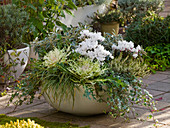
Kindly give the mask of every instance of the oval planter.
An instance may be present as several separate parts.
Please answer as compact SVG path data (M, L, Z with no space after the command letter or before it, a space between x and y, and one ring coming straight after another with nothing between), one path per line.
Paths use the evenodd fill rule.
M104 33L110 33L111 35L115 30L115 34L118 35L119 29L119 23L115 22L110 22L112 23L102 23L101 25L101 29L102 33L106 32ZM113 30L114 28L114 31Z
M74 16L70 15L66 13L65 16L65 18L62 18L61 21L62 22L68 26L72 25L73 26L77 26L79 22L84 23L85 23L86 20L88 24L89 23L91 22L91 19L86 16L93 16L94 12L97 12L97 10L101 13L105 11L106 7L106 5L104 4L100 4L102 5L89 5L82 7L78 7L77 10L73 10L72 13Z
M14 64L15 63L18 65L10 67L10 75L14 77L14 78L13 80L7 81L10 82L14 82L14 79L17 79L19 78L19 77L23 72L28 62L28 61L30 50L29 46L27 46L27 47L19 49L16 50L16 52L13 50L8 50L8 54L7 52L4 56L4 62L5 64L9 64L9 55L11 59L11 61L13 61L15 60ZM12 54L13 53L15 52L17 55L20 51L19 57L18 55L17 57ZM4 83L4 80L0 79L0 83ZM24 64L21 64L21 60L23 60ZM16 73L11 72L13 71L16 71ZM17 59L18 58L20 59Z
M65 100L63 98L59 106L59 100L56 100L54 97L54 91L50 90L49 92L48 90L44 93L44 97L49 104L53 107L60 111L76 115L82 116L86 116L98 114L104 113L104 111L108 111L109 109L109 108L106 103L100 103L95 100L92 97L91 100L84 96L83 97L84 91L84 90L81 86L80 89L81 90L75 89L74 104L73 106L73 98L72 98Z

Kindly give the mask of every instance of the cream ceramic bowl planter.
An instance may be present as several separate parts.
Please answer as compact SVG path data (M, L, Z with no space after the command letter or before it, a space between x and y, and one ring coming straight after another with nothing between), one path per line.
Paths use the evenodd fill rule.
M65 16L65 18L62 18L61 21L62 22L68 26L72 25L73 26L77 26L79 22L84 23L85 23L86 20L88 24L89 23L91 22L91 19L86 16L93 16L94 12L97 12L97 10L101 13L103 13L105 11L106 7L106 5L104 4L100 4L102 5L89 5L82 7L78 7L77 10L75 10L71 11L74 16L70 15L66 13Z
M11 63L16 63L16 66L14 66L10 67L10 75L14 77L14 79L18 79L19 77L23 72L28 62L29 55L30 51L30 49L28 45L27 44L25 48L17 49L16 51L12 50L8 50L7 52L9 52L5 54L4 57L4 63L7 64L9 64L12 60L13 62L14 60L16 61ZM0 79L0 83L4 83L4 80ZM18 54L20 55L16 56L12 53ZM7 81L9 82L13 82L15 80L9 80L11 81ZM22 65L21 63L22 59L24 63ZM16 73L13 73L13 71L16 71ZM10 57L10 61L9 60Z
M86 116L98 114L104 113L104 111L108 111L109 110L109 106L107 106L107 104L102 102L102 103L97 102L97 100L94 100L92 97L91 100L84 96L83 97L84 91L83 87L80 87L80 89L75 89L74 104L73 106L73 98L68 99L66 100L62 99L60 105L59 102L60 99L56 100L54 97L54 91L51 90L49 91L44 92L44 97L49 104L53 107L60 111L76 115L82 116Z

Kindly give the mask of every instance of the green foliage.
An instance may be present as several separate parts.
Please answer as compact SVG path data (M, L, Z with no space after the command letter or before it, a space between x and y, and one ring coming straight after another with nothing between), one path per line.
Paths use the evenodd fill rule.
M121 117L128 118L128 113L133 112L131 113L135 113L135 109L134 111L132 107L134 104L141 106L146 106L150 109L156 110L154 101L151 99L153 98L152 95L150 95L148 91L142 88L143 83L133 75L130 73L125 73L121 74L118 72L114 72L111 67L111 71L102 76L105 80L106 81L100 82L99 80L98 84L104 86L108 87L102 89L106 91L108 97L105 99L100 96L101 97L101 101L106 102L110 108L109 114L113 117L115 118L117 117Z
M142 45L145 49L148 46L152 46L156 44L168 44L170 41L170 16L167 16L164 20L164 18L157 15L153 13L150 13L152 14L148 17L144 18L141 20L134 22L128 26L126 33L125 39L129 41L133 41L136 45Z
M31 117L28 119L34 120L34 121L42 126L46 127L45 128L49 127L47 128L89 128L89 126L82 127L78 127L78 125L72 124L67 122L67 123L50 122L44 121L46 120L41 120L35 117ZM18 120L16 119L22 120L26 120L29 118L24 118L10 117L3 114L0 114L0 125L3 125L7 123L11 123L9 122L12 121L14 122Z
M101 69L100 65L98 61L94 62L90 59L88 58L86 59L82 58L81 58L77 61L79 62L74 62L74 61L69 63L70 68L69 66L68 70L75 76L80 77L79 79L81 80L82 78L82 80L87 79L94 79L94 77L96 77L102 74L103 74L106 69Z
M7 51L7 49L3 48L0 47L1 54L0 55L0 78L1 76L0 81L2 83L7 83L5 84L9 83L8 84L13 81L16 81L17 79L16 72L17 74L16 66L21 66L25 65L25 61L21 54L23 54L28 55L24 52L26 51L22 51L22 52L13 48L13 50ZM24 43L22 43L24 47L29 47L29 45Z
M28 13L30 17L28 21L31 24L27 33L25 36L25 40L29 42L30 41L32 41L37 37L42 40L43 39L55 29L55 25L60 26L63 28L67 27L62 23L60 22L60 18L63 17L65 17L65 12L69 14L72 14L70 10L67 7L65 10L65 6L67 6L71 9L76 9L76 7L72 1L72 0L33 0L13 0L13 3L17 5L17 7L24 7L26 12Z
M105 48L106 50L111 51L112 51L112 46L113 44L117 44L119 40L123 40L123 38L121 34L116 35L114 34L115 35L108 33L104 33L105 40L102 42L99 43L102 44Z
M119 9L113 9L107 8L107 10L103 13L99 13L99 11L94 13L94 16L90 18L93 19L93 23L97 23L95 22L100 23L106 23L115 22L122 23L123 21L123 16Z
M80 31L82 31L84 29L90 29L89 26L85 26L81 24L79 24L79 27L71 27L73 26L68 27L65 31L61 30L60 29L56 32L52 34L51 34L43 40L39 41L34 41L35 45L36 49L35 47L36 52L38 52L40 58L42 58L45 54L54 49L54 47L56 47L60 49L67 48L69 46L71 46L71 49L77 45L80 41L80 39L78 38L80 35Z
M144 77L149 74L150 70L148 70L148 66L144 61L142 58L138 58L134 59L134 58L128 55L127 56L123 58L123 53L121 52L117 58L113 59L111 63L112 69L116 72L118 72L122 74L127 74L129 73L134 76L139 77Z
M155 72L155 70L159 70L164 71L168 68L170 68L170 44L162 45L163 44L158 44L154 46L149 46L145 48L146 53L147 51L147 56L144 57L146 58L144 58L146 62L150 68L152 72Z
M141 18L146 16L147 15L147 11L154 11L156 13L160 13L158 12L162 11L163 5L163 0L119 0L118 3L118 4L120 7L120 11L122 12L125 19L126 20L128 20L128 22L131 22L135 19L136 20L140 18L141 20Z
M26 12L23 8L18 8L14 5L13 5L7 4L9 5L4 5L0 6L0 31L0 51L3 52L7 52L5 51L11 49L15 48L19 48L23 47L23 38L24 32L25 34L28 28L28 25L26 23L29 17L27 13ZM3 56L3 53L1 53L0 58L2 54Z

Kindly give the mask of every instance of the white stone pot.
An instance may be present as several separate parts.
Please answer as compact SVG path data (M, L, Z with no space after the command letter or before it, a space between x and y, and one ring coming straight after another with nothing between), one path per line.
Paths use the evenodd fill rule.
M11 58L10 62L11 61L15 61L14 60L16 61L12 63L17 63L17 64L16 66L12 66L10 69L11 74L10 72L10 75L14 77L14 79L18 79L19 77L23 72L28 62L28 60L30 49L28 45L27 47L19 49L15 50L17 51L12 50L8 50L8 54L7 52L4 56L4 63L9 64L9 58ZM20 52L19 56L17 56L11 55L15 52L17 55L20 51L21 53ZM22 66L21 64L21 60L23 60L24 64ZM4 83L6 81L0 80L0 83ZM9 82L13 82L15 80L9 80L11 81L7 81ZM16 71L16 73L11 72L12 71Z
M106 5L104 4L100 4L102 5L90 5L82 7L78 7L77 10L75 10L71 11L74 16L70 15L66 13L65 16L65 18L62 18L61 21L62 22L68 26L73 25L71 26L75 26L74 27L78 25L79 22L84 23L85 23L86 20L88 24L89 23L91 22L91 19L86 16L91 16L89 17L93 16L94 12L97 12L97 10L101 13L105 11L106 7Z
M100 103L95 100L92 97L91 100L84 96L83 97L84 91L84 90L81 86L80 89L81 90L75 89L75 94L74 99L75 97L74 104L73 106L73 98L71 98L67 100L62 99L60 105L59 104L59 99L57 100L55 100L54 95L54 91L50 90L49 92L48 90L44 93L44 97L49 104L53 107L60 111L76 115L82 116L86 116L98 114L104 113L104 111L108 111L109 109L109 108L106 103Z

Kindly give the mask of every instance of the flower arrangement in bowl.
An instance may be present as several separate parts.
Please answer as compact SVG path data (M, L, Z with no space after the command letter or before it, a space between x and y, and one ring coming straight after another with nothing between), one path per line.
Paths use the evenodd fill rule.
M20 98L15 103L20 106L24 101L28 101L32 102L36 94L36 91L41 90L41 95L43 94L45 98L52 106L61 111L79 115L92 115L101 113L105 111L114 117L122 116L127 117L128 113L132 110L132 106L135 104L148 106L153 110L154 104L151 96L148 91L142 88L142 82L140 78L148 73L147 66L144 62L141 61L142 57L141 55L144 51L139 46L135 48L133 43L121 40L117 43L114 36L109 36L103 37L100 32L92 32L88 29L84 27L76 28L73 27L64 32L64 33L60 30L38 43L37 49L39 52L40 58L34 64L29 75L29 77L22 81L16 88L17 91L12 95L10 101L11 101L16 97Z

